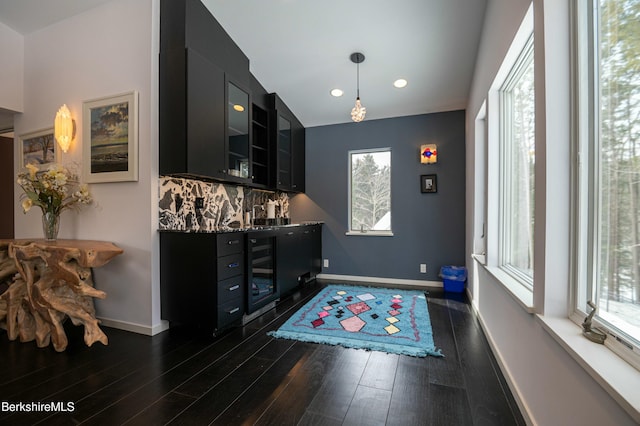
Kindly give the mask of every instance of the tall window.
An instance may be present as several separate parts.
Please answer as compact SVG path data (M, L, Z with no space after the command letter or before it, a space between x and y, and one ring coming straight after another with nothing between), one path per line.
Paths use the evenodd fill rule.
M532 289L533 281L534 172L535 160L535 139L534 128L535 120L534 87L533 35L531 35L503 83L499 91L501 127L500 136L500 254L499 264L501 268L527 287Z
M581 0L575 2L577 14L576 61L576 95L577 141L576 200L574 212L577 238L575 264L576 306L581 316L588 311L587 301L592 301L597 307L596 320L615 337L606 339L629 355L640 347L640 61L640 0Z
M349 151L350 172L349 189L349 234L391 235L391 151L388 147L384 149Z

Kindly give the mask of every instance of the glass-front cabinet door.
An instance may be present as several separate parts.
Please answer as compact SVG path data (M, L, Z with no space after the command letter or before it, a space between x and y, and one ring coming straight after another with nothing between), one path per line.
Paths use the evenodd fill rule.
M277 184L279 189L288 189L291 184L291 155L292 151L291 128L291 123L281 115L278 115L278 179Z
M227 151L228 169L228 174L235 177L246 178L250 178L250 144L249 129L250 123L249 116L249 95L244 91L229 81L228 86L228 147Z

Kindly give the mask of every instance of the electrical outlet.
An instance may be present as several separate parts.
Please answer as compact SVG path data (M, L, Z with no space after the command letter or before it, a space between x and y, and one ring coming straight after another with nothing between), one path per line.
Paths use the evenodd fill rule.
M324 259L323 263L323 267L328 268L329 266L329 259Z
M427 272L426 268L426 264L420 264L420 273L425 273Z

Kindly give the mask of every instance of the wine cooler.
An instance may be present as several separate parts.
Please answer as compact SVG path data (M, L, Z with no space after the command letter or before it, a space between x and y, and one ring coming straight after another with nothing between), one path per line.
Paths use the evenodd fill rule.
M247 292L247 314L250 314L264 307L277 300L279 296L275 274L275 251L276 238L275 233L260 231L261 232L248 233L247 256L248 274L247 281L248 285Z

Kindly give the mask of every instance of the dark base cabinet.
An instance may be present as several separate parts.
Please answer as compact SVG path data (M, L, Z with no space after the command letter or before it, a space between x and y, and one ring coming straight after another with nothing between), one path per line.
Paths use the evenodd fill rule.
M245 234L241 232L223 233L196 233L162 232L160 236L161 308L161 317L173 324L188 324L214 335L219 331L241 320L245 312Z
M281 228L278 232L277 243L277 279L281 297L293 293L301 284L314 278L321 270L321 225L310 225Z
M255 315L280 298L291 294L302 284L314 278L321 270L321 224L313 224L242 232L208 233L160 232L161 318L171 322L171 326L185 324L212 335Z

